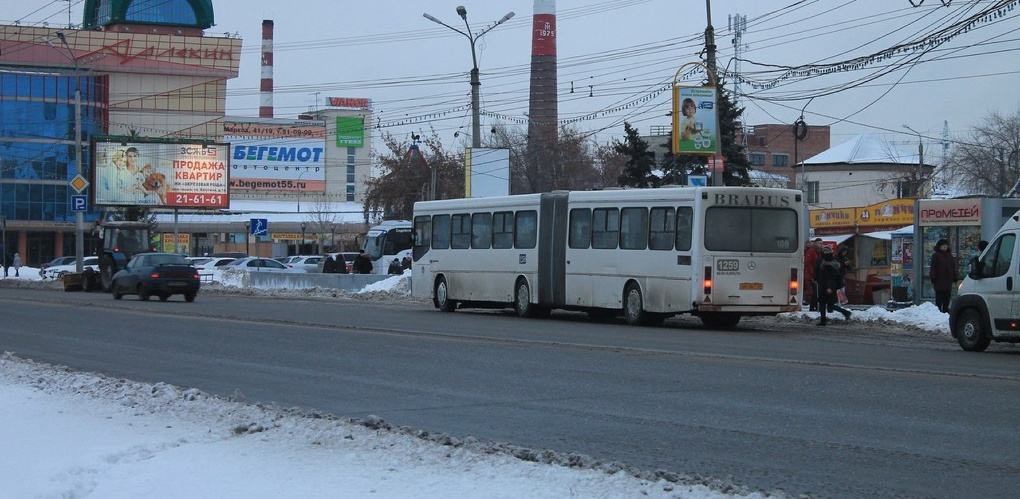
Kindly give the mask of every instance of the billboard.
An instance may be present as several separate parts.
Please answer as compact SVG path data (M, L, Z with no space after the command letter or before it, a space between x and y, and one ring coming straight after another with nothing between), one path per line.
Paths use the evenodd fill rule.
M509 159L509 149L483 148L467 148L465 159L465 198L501 196L509 195L509 180L510 176Z
M231 144L230 183L232 189L243 189L257 191L277 190L311 192L323 192L325 188L325 147L322 139L264 138L250 139L229 136L225 138Z
M673 123L672 150L674 154L714 155L719 153L719 134L716 104L716 89L710 86L706 87L689 87L673 86Z
M347 147L364 147L364 138L365 134L364 127L364 117L352 117L338 116L336 119L336 147L340 148Z
M229 145L216 143L180 142L175 143L126 141L121 138L96 138L92 183L95 205L122 206L143 206L169 208L229 208Z

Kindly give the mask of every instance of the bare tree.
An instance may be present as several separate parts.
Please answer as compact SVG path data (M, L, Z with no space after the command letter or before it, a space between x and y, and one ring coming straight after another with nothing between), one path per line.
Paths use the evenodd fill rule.
M942 176L946 182L957 189L960 194L994 196L1017 196L1016 186L1020 181L1020 107L1011 114L1007 115L994 110L963 139L957 141L942 170Z
M510 149L511 193L518 194L544 192L560 189L584 190L598 187L600 183L596 163L596 147L592 144L587 135L574 128L564 126L560 129L554 151L549 154L535 154L534 157L551 158L550 164L538 164L529 160L527 135L524 131L501 124L497 124L492 129L492 134L487 142L489 147Z
M464 177L463 156L446 152L436 132L432 130L430 135L423 138L414 134L411 141L400 141L387 133L382 137L389 153L379 155L379 165L383 172L380 177L366 181L366 192L365 213L368 218L399 219L411 219L413 212L413 202L431 198L433 171L435 180L435 198L440 200L464 197Z
M595 157L595 184L592 188L601 189L619 187L619 178L624 170L628 161L628 157L616 150L614 140L597 146L594 153Z
M321 198L317 198L312 204L311 209L306 212L307 227L315 236L317 243L316 253L320 254L325 252L325 244L327 240L331 240L335 231L335 227L340 218L339 214L335 209L333 204Z

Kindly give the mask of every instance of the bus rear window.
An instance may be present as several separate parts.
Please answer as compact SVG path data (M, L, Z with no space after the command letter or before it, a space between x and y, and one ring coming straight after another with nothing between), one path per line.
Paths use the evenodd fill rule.
M798 225L797 214L795 210L736 207L709 207L706 211L706 217L703 229L706 250L718 251L773 253L795 253L798 249Z

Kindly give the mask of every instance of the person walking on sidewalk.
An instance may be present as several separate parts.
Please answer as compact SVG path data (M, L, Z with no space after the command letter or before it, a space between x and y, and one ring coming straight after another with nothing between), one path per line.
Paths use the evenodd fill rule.
M839 311L848 321L852 313L840 305L837 296L837 291L845 285L843 274L840 263L835 259L831 248L823 246L821 253L821 258L815 270L815 278L818 289L818 310L820 314L820 321L818 325L823 326L827 325L827 312Z
M819 262L820 257L819 252L821 248L821 238L808 241L804 253L804 281L805 289L804 298L805 304L809 305L809 311L816 311L818 299L817 286L815 272Z

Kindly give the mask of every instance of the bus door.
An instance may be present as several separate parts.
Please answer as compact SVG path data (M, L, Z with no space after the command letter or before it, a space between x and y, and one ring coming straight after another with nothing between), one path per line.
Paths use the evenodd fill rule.
M412 277L411 281L412 295L417 298L431 298L432 291L431 287L434 279L430 256L432 232L432 217L428 215L419 215L414 218L413 227L411 257L412 255Z

